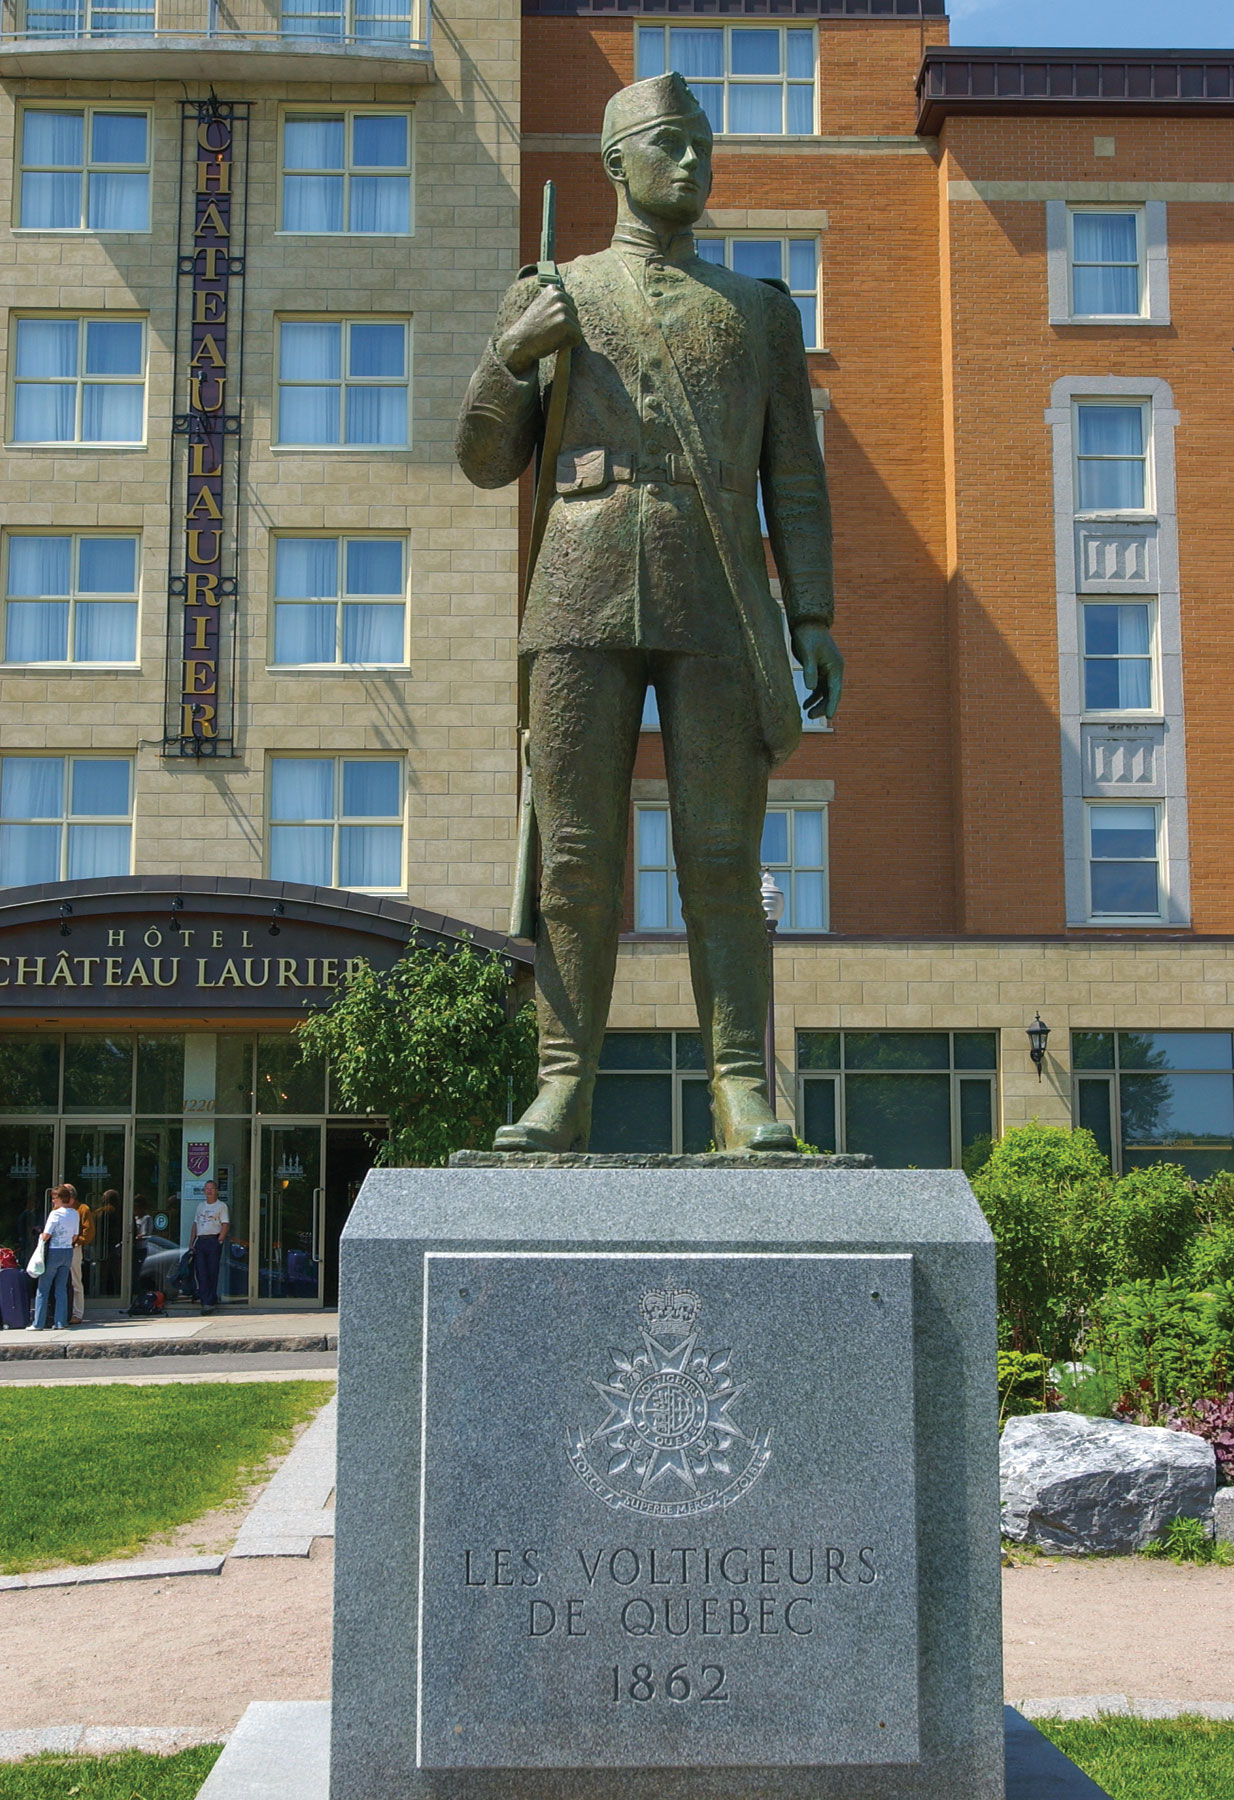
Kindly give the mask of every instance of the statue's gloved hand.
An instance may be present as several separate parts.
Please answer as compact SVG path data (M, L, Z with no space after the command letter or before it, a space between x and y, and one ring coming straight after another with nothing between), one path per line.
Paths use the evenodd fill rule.
M793 653L801 667L808 695L805 705L806 717L813 719L823 716L830 720L837 710L842 692L844 661L828 629L817 622L804 621L791 631L791 641Z
M521 317L505 330L496 341L496 353L514 375L520 377L527 375L540 360L564 348L573 348L583 340L574 300L563 287L553 285L540 288Z

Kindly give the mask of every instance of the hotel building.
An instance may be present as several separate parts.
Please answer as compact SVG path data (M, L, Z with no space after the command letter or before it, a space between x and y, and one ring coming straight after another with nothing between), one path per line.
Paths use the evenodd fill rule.
M95 1302L121 1304L152 1254L175 1266L203 1180L218 1177L234 1211L230 1298L311 1305L332 1296L338 1228L369 1158L365 1122L333 1111L326 1079L297 1065L289 1027L364 955L389 961L415 928L448 943L465 930L525 961L506 931L516 808L515 690L518 494L474 491L452 464L452 421L503 288L536 249L542 182L555 180L562 261L607 243L613 200L597 155L602 105L620 84L674 66L689 78L716 127L715 186L697 237L702 256L787 282L799 308L836 517L837 636L849 665L835 730L812 729L772 782L763 855L786 901L774 941L776 1100L808 1142L917 1166L972 1165L990 1136L1028 1118L1090 1126L1120 1169L1165 1156L1200 1174L1234 1164L1234 932L1227 566L1234 197L1234 54L950 50L941 0L749 0L717 9L578 0L447 0L284 0L283 8L18 2L0 37L0 357L5 413L0 671L0 1241L25 1245L50 1180L65 1176L105 1209L89 1276ZM705 1148L711 1133L675 884L657 720L649 703L632 806L626 923L597 1103L596 1148ZM1050 1028L1039 1071L1025 1031L1038 1015ZM150 1214L158 1244L135 1246L132 1220Z

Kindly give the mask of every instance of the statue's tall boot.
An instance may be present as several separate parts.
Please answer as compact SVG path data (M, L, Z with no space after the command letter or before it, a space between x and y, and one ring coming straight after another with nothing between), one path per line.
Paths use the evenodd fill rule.
M743 899L728 903L720 896L691 909L689 945L693 986L711 1081L712 1115L718 1150L791 1151L796 1147L793 1126L778 1120L770 1101L764 1051L769 989L769 943L760 907Z
M572 906L559 912L550 902L548 911L542 910L537 945L537 1013L539 1036L539 1088L535 1099L517 1122L499 1128L494 1141L495 1150L522 1152L587 1150L596 1070L607 1018L615 965L619 918L613 906Z

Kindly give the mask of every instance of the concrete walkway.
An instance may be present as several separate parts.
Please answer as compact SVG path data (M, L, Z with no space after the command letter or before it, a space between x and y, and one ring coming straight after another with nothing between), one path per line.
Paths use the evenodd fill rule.
M315 1538L334 1537L333 1499L336 1475L337 1396L326 1405L302 1436L261 1493L244 1521L230 1553L232 1558L269 1557L308 1557Z
M60 1359L138 1358L151 1356L324 1351L337 1349L338 1311L230 1308L204 1318L194 1309L173 1310L165 1318L131 1319L125 1315L103 1312L88 1313L85 1323L64 1331L0 1330L0 1361Z

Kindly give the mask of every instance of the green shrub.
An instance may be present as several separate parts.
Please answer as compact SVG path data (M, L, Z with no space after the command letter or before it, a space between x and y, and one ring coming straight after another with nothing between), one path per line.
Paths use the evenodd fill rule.
M999 1350L997 1357L1000 1431L1006 1417L1038 1413L1058 1404L1057 1390L1050 1383L1048 1362L1042 1355L1014 1350Z
M1197 1292L1183 1279L1167 1279L1156 1281L1138 1280L1113 1289L1103 1297L1097 1310L1093 1333L1103 1364L1116 1373L1120 1388L1142 1405L1166 1406L1184 1397L1196 1400L1228 1391L1234 1369L1234 1283L1216 1283Z
M1165 1558L1178 1563L1206 1564L1217 1563L1226 1566L1234 1559L1234 1547L1215 1540L1206 1521L1199 1518L1180 1515L1172 1520L1161 1538L1146 1546L1140 1554L1152 1558Z
M1234 1222L1218 1221L1207 1226L1191 1241L1181 1262L1181 1270L1194 1288L1206 1287L1215 1282L1224 1283L1234 1282Z
M1142 1279L1155 1280L1172 1273L1182 1263L1199 1227L1195 1185L1180 1166L1163 1163L1133 1170L1116 1181L1106 1219L1107 1241L1109 1257L1108 1278L1112 1286Z
M1005 1347L1040 1353L1050 1362L1071 1359L1094 1296L1108 1286L1109 1258L1108 1216L1114 1187L1108 1164L1091 1133L1032 1123L1006 1133L973 1180L974 1191L996 1239L1000 1334Z

